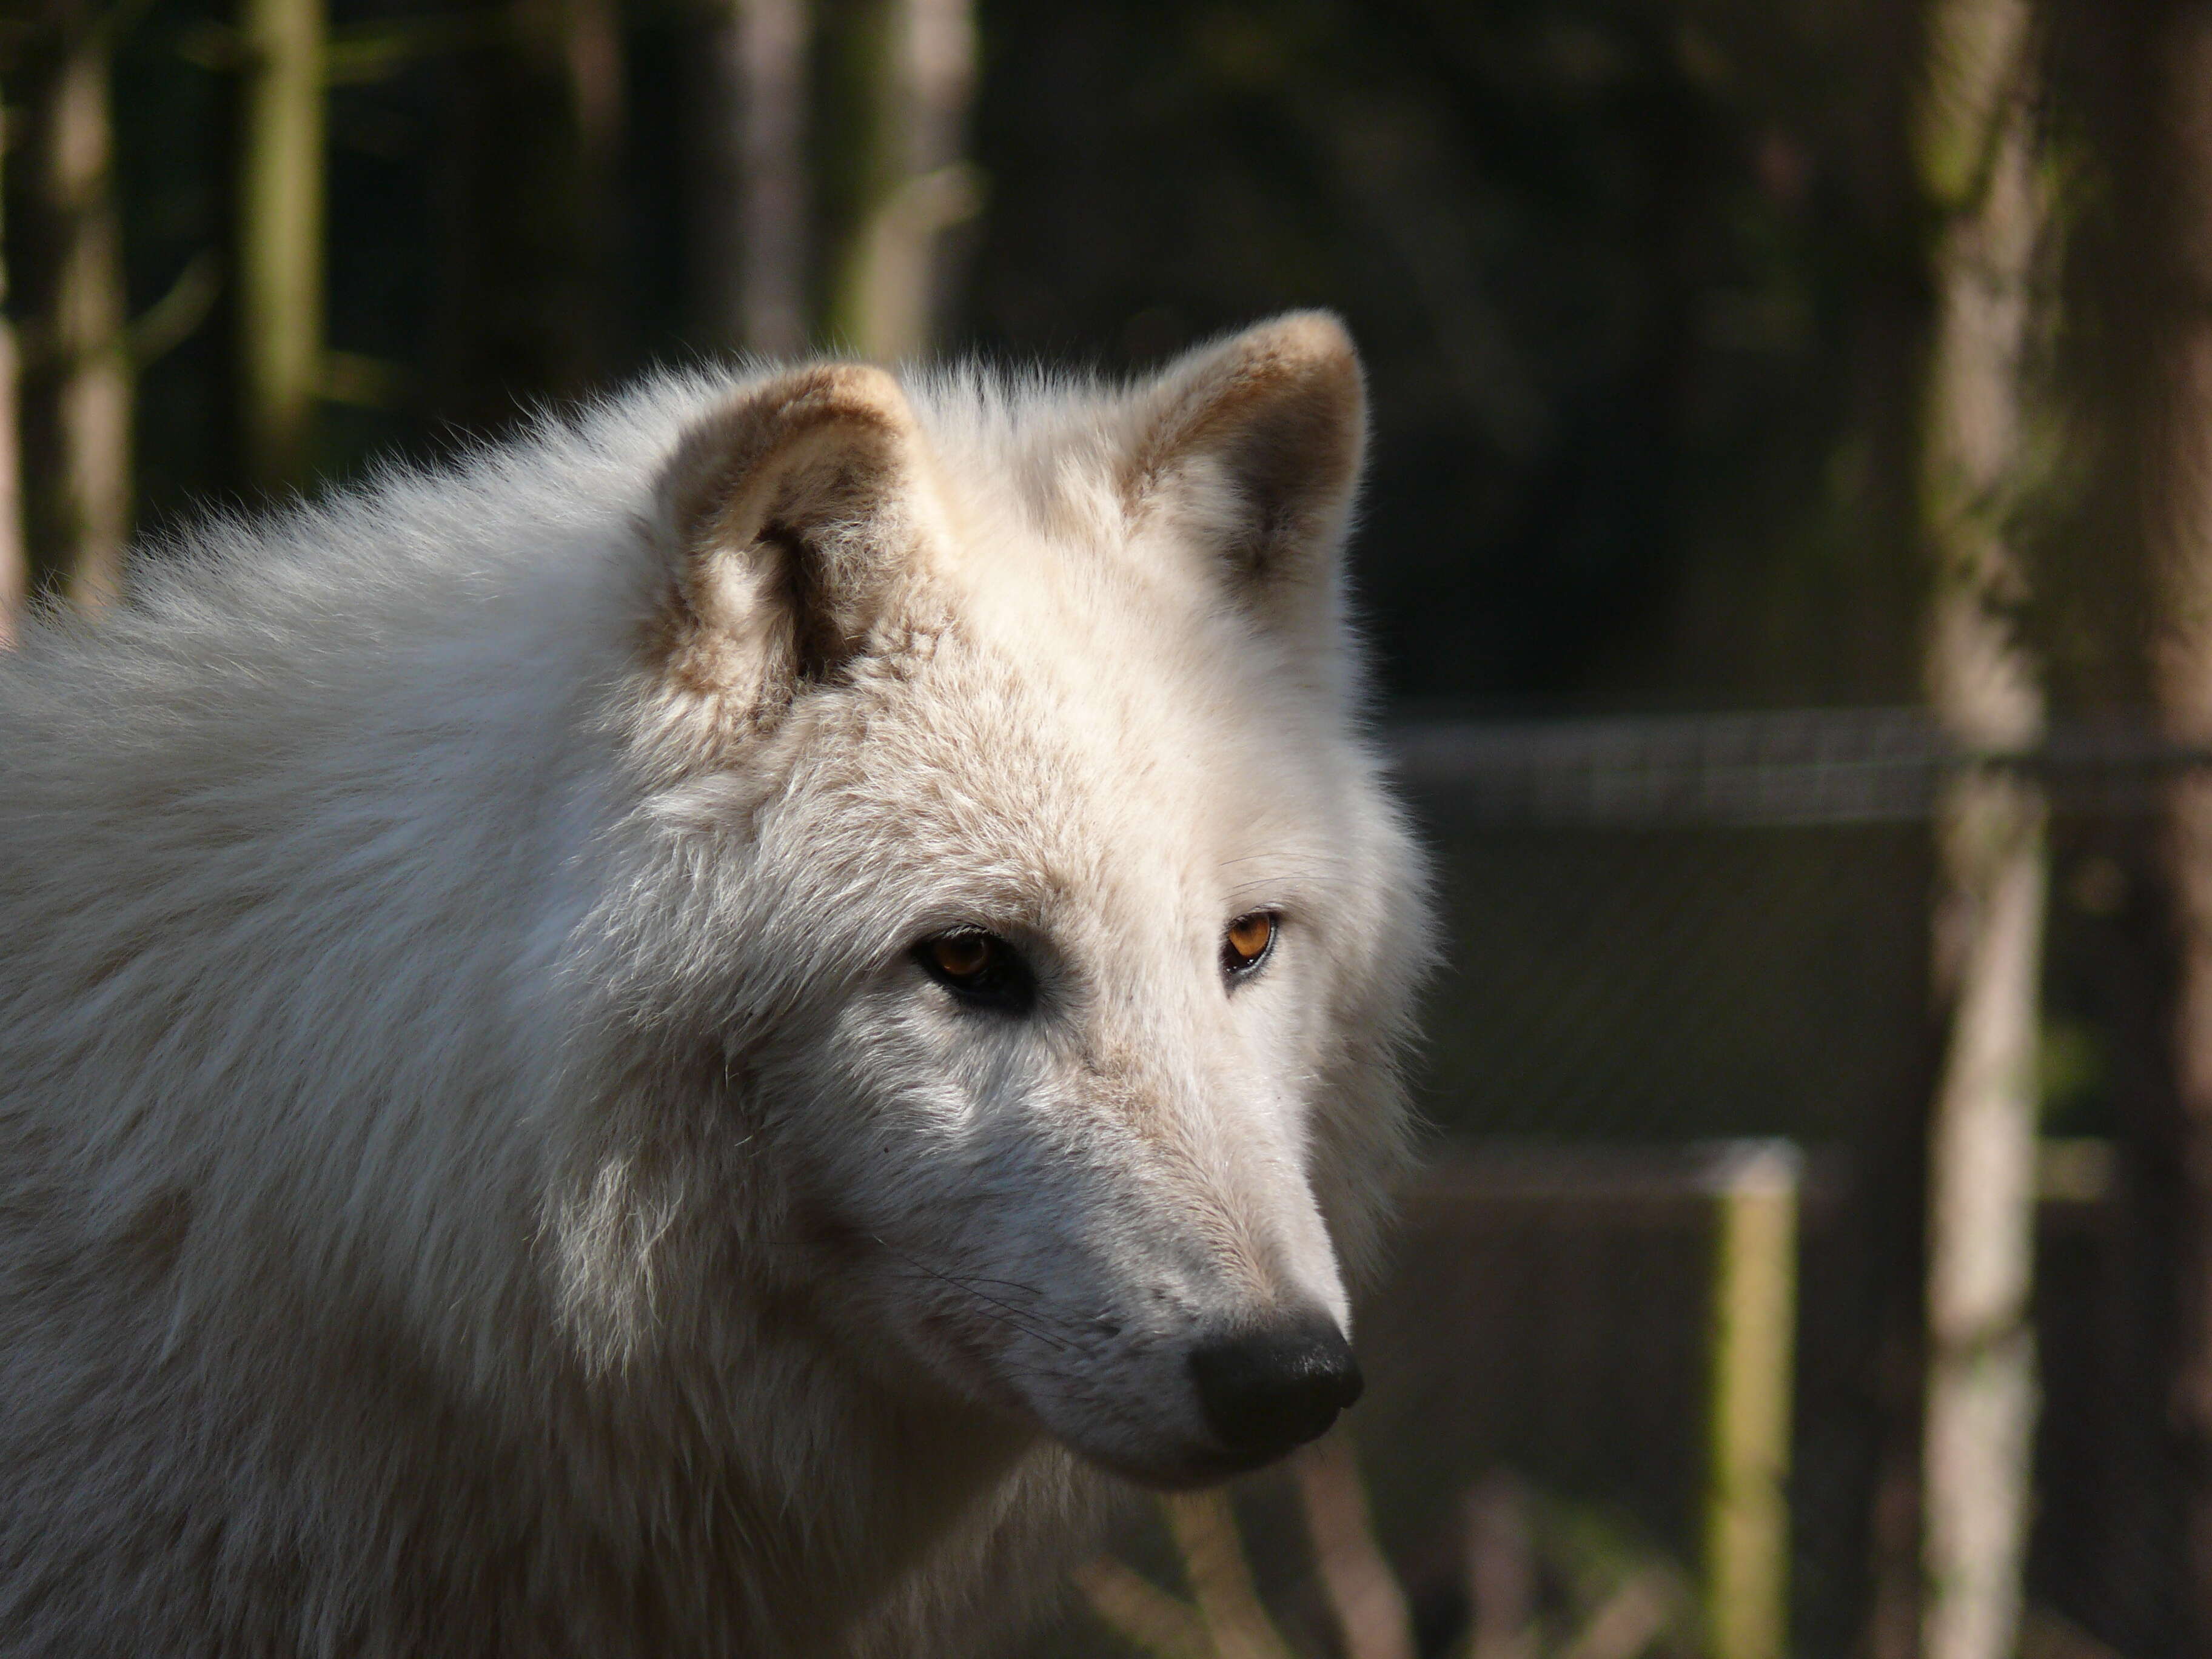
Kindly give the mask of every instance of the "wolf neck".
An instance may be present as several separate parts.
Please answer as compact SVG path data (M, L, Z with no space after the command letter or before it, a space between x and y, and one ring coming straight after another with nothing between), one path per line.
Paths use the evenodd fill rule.
M775 1541L767 1556L791 1563L788 1582L798 1601L785 1610L804 1621L830 1607L850 1620L880 1604L906 1578L972 1544L1000 1510L1004 1493L1042 1453L1042 1439L1032 1427L933 1389L900 1387L861 1375L813 1331L762 1322L722 1385L766 1433L736 1448L745 1487L757 1505L754 1536ZM838 1599L823 1598L823 1586L842 1585Z
M647 1602L696 1593L719 1601L711 1613L744 1632L737 1651L820 1655L848 1652L858 1629L885 1617L915 1582L946 1583L949 1561L982 1563L1010 1492L1060 1459L1033 1431L1001 1416L940 1396L926 1401L864 1381L810 1337L769 1329L739 1346L724 1376L682 1376L650 1365L625 1383L591 1385L587 1418L555 1428L580 1454L569 1461L568 1498L590 1512L574 1536L595 1537L629 1559ZM732 1423L764 1425L753 1437L732 1444ZM662 1425L662 1433L641 1438L639 1423Z
M474 1387L421 1350L413 1322L398 1315L303 1325L286 1293L262 1333L235 1331L194 1366L224 1401L222 1443L262 1447L256 1471L211 1465L197 1483L207 1488L251 1477L273 1515L299 1490L323 1492L325 1506L288 1513L271 1539L391 1565L392 1582L370 1589L398 1609L401 1632L483 1628L482 1651L501 1650L490 1632L558 1629L593 1659L715 1652L811 1659L856 1651L854 1629L890 1616L921 1582L942 1590L985 1567L1012 1493L1065 1458L1010 1420L940 1396L926 1401L862 1379L809 1334L766 1327L731 1345L711 1367L688 1355L646 1359L623 1375L595 1376L556 1364L520 1389ZM559 1351L559 1337L544 1328L526 1346L541 1356ZM544 1315L512 1308L518 1339Z

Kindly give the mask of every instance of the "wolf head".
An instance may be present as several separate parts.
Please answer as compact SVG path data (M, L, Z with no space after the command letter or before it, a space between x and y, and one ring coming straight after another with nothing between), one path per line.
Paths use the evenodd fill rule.
M635 783L579 969L594 996L592 1107L568 1132L550 1226L573 1328L606 1362L680 1348L734 1363L743 1320L801 1328L895 1390L941 1393L1039 1427L1093 1462L1154 1486L1200 1483L1268 1460L1321 1431L1356 1394L1346 1285L1365 1268L1404 1130L1394 1060L1429 944L1419 860L1358 734L1359 673L1344 618L1342 551L1361 464L1365 407L1356 353L1333 318L1299 313L1194 352L1145 384L1114 391L959 376L904 385L878 368L823 364L744 383L693 421L665 467L651 523L633 671L606 717ZM714 1272L668 1271L678 1250Z

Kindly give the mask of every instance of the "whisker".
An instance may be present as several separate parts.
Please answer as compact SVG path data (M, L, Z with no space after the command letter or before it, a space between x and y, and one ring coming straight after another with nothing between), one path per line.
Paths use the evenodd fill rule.
M961 1275L951 1276L961 1284L991 1285L1018 1291L1031 1296L1041 1296L1044 1293L1036 1287L1017 1282L981 1276Z
M1049 1333L1031 1329L1019 1322L1021 1311L982 1291L966 1285L915 1259L889 1244L878 1235L870 1234L871 1237L882 1248L915 1269L956 1290L1000 1309L1007 1317L1006 1322L1039 1340L1049 1342L1066 1352L1073 1352L1073 1346Z

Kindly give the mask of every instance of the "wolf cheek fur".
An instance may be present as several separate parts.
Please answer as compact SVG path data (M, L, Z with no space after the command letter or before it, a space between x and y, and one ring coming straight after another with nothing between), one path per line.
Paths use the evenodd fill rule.
M224 529L142 574L140 602L94 624L41 622L0 671L0 1653L875 1655L965 1651L1081 1546L1115 1474L1165 1487L1217 1478L1318 1431L1357 1385L1340 1334L1402 1142L1395 1056L1427 943L1419 864L1364 743L1340 562L1364 425L1357 360L1333 319L1297 314L1200 350L1135 387L824 365L737 380L682 378L483 457L454 476L405 477L257 530Z

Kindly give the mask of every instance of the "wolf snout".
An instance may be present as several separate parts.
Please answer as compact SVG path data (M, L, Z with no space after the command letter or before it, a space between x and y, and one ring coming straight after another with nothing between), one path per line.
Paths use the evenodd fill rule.
M1226 1449L1239 1461L1267 1462L1322 1435L1360 1395L1364 1383L1351 1348L1334 1321L1322 1315L1210 1340L1192 1352L1188 1363L1207 1425Z

